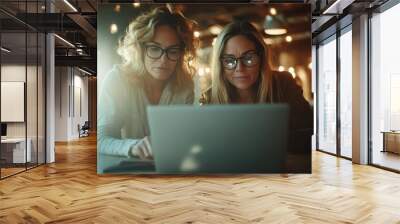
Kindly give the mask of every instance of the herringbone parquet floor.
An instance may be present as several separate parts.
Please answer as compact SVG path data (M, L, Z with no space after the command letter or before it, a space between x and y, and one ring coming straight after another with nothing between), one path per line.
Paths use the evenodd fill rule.
M96 139L92 137L67 144L57 144L56 151L57 163L40 167L7 179L0 181L0 223L372 223L400 223L400 175L372 167L355 165L348 161L318 152L313 153L313 175L241 175L219 176L120 176L111 175L99 176L96 173Z

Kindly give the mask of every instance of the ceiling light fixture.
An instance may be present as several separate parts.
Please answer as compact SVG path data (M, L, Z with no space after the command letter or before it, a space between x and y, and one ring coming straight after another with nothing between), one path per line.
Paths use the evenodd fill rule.
M283 26L284 22L284 18L280 15L275 16L273 17L269 15L267 15L265 19L264 26L264 32L269 35L282 35L286 33L287 33L287 29Z
M324 10L322 14L342 14L344 9L346 8L354 2L356 0L335 0L329 7Z
M4 47L1 47L1 51L3 51L7 53L10 53L12 51Z
M64 0L64 3L68 5L74 12L78 12L78 11L68 0Z
M56 34L53 35L62 41L66 44L72 47L73 48L75 48L75 45L74 45L70 42L60 36Z
M85 70L78 67L78 71L79 70L84 73L90 76L91 76L93 75L89 72Z

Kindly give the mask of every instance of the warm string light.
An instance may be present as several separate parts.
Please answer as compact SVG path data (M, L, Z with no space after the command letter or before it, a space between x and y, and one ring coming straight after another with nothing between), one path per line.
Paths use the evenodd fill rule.
M272 15L276 15L277 14L277 10L274 8L270 8L270 14Z
M291 73L292 77L295 78L296 77L295 70L293 67L289 67L288 72Z
M110 33L113 34L117 33L118 31L118 26L115 24L111 24L110 27Z
M116 6L115 4L114 11L118 13L119 13L121 9L121 7L118 3Z

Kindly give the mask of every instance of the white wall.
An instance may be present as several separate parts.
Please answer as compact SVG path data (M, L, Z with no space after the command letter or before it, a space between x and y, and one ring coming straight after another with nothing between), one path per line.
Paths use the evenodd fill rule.
M22 109L24 114L26 111L27 119L23 122L7 122L7 137L14 138L24 138L26 134L31 144L30 146L32 154L32 161L35 162L37 157L40 163L44 163L45 143L44 137L45 133L44 127L45 123L44 112L44 91L45 93L43 80L44 76L41 65L37 67L29 65L26 68L25 64L2 64L1 69L2 81L11 81L26 82L26 106L24 105ZM10 109L2 107L1 110L5 110ZM6 95L1 97L7 97Z
M56 67L55 70L55 141L68 141L68 115L69 117L68 110L69 106L68 102L69 98L68 93L68 87L70 82L69 80L68 71L69 71L67 67Z
M33 74L36 75L36 67L32 66L27 66L27 68L23 65L13 64L6 64L1 66L1 81L11 81L26 82L25 78L26 74L26 69L27 69L28 79L30 79L29 76ZM26 122L8 122L7 129L7 137L25 137L25 127ZM36 123L36 114L28 113L28 122L35 121ZM33 92L28 91L27 96L36 98L36 89L27 89L29 90L33 90ZM34 101L31 99L27 99L28 103ZM28 127L29 128L33 126L32 124L29 124ZM5 110L7 108L1 108L1 110ZM32 84L36 85L36 81ZM36 105L32 105L36 107Z
M56 67L56 75L55 108L55 118L56 122L55 141L67 141L79 138L78 128L78 124L83 125L88 119L88 79L83 73L76 69L71 67Z
M75 70L74 84L75 88L75 95L74 97L75 101L75 105L74 109L75 111L74 115L73 123L72 127L74 127L72 130L72 135L74 136L78 136L78 130L77 128L78 124L83 125L85 121L88 121L88 78L86 75L85 77L81 76L84 73L79 73L79 75L75 75L77 70ZM80 99L78 97L78 92L77 94L78 89L80 92ZM78 103L79 99L80 100L80 104ZM80 109L81 111L78 110Z

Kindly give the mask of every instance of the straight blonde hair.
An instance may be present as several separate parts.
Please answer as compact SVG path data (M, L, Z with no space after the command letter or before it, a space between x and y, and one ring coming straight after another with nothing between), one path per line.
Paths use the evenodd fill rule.
M272 102L272 87L271 83L272 75L267 59L267 48L262 36L253 25L246 21L237 21L231 23L224 27L224 28L218 36L214 45L213 49L211 65L212 82L211 91L211 98L209 103L218 104L225 104L232 103L235 90L235 87L230 84L223 74L223 68L220 59L224 51L226 44L230 38L238 35L242 35L244 36L254 43L260 58L260 72L257 83L256 101L257 103Z

